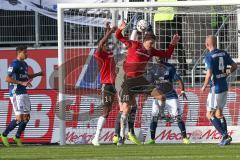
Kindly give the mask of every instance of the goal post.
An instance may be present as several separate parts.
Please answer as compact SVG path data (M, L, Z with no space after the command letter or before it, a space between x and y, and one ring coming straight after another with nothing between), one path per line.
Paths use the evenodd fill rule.
M178 47L175 52L171 63L174 63L181 72L183 79L186 84L188 95L191 102L187 102L181 101L181 105L186 106L184 114L187 125L192 127L191 131L195 133L194 127L209 125L205 118L200 118L205 114L201 107L205 107L206 94L199 93L199 87L204 76L203 58L204 54L203 41L208 34L217 34L221 31L220 46L231 54L235 60L239 60L239 56L238 29L240 25L239 21L240 17L239 13L240 1L236 0L227 1L223 0L208 1L187 1L165 2L135 2L113 3L59 3L57 7L58 19L58 64L59 82L58 86L59 92L58 98L59 138L60 145L65 145L67 138L74 134L78 134L82 139L76 142L71 139L68 143L79 143L88 144L96 127L97 111L99 111L98 105L101 104L99 88L100 85L96 62L93 57L99 39L103 36L104 28L104 24L108 21L118 22L122 19L131 17L136 13L151 15L150 23L154 24L154 32L157 36L159 41L156 42L156 47L163 49L161 43L168 43L160 37L168 37L167 30L171 30L171 35L178 30L171 25L179 26L182 33L182 46ZM136 120L139 136L148 126L151 107L151 97L146 101L142 101L138 96L138 104L145 107L139 109ZM240 103L237 99L233 102L231 96L236 98L239 93L235 90L238 85L237 78L232 81L231 95L227 102L231 102L230 111L226 110L227 120L231 126L236 127L240 122L235 116L239 116L236 112L236 108ZM181 21L177 18L170 24L170 28L166 27L165 21L163 26L162 22L154 21L154 15L159 12L158 7L173 7L171 11L176 17L180 17ZM108 139L109 135L112 131L118 107L116 103L106 125L105 140ZM122 11L127 11L129 17L120 17ZM121 53L120 49L116 49L116 60ZM179 55L177 50L184 50L184 54ZM222 18L215 23L214 18ZM131 30L130 28L126 34L130 34ZM206 131L206 128L202 128L202 132ZM116 41L112 35L112 41ZM119 42L118 47L122 46ZM194 86L190 85L194 82ZM167 15L170 12L166 11ZM160 124L165 127L164 124Z

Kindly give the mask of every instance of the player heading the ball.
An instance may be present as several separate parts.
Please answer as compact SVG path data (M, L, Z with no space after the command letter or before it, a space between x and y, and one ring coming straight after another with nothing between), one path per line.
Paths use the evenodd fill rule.
M149 33L144 36L143 42L129 40L128 38L123 36L121 32L126 27L126 23L123 21L119 27L116 32L116 37L120 42L124 43L128 50L124 64L125 79L122 86L121 99L123 103L123 112L121 116L121 130L120 134L121 136L118 145L122 145L124 143L127 118L130 111L130 107L133 103L134 99L136 95L135 93L131 92L131 88L139 86L145 86L150 84L143 75L145 71L146 66L151 57L155 56L160 57L166 58L170 58L173 53L175 45L177 44L180 38L177 34L174 36L169 46L168 50L164 51L155 49L153 46L157 37L153 33ZM157 99L165 102L165 97L162 92L157 90L158 89L154 89L147 93L147 94L151 95Z

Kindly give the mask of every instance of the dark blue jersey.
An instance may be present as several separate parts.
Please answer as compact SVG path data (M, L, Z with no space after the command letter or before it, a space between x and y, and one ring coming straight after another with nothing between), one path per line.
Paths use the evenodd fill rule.
M147 77L148 81L153 84L155 84L158 88L158 83L165 82L169 82L173 84L173 82L180 80L181 80L181 78L176 72L176 71L175 67L171 64L165 62L161 62L161 64L157 64L153 65L149 72L148 71ZM176 99L179 97L174 89L172 91L166 94L166 98L169 99Z
M212 72L212 76L210 82L210 88L211 86L210 92L219 93L223 92L228 90L228 87L226 79L226 72L227 66L232 64L235 63L232 59L227 52L219 49L214 49L214 50L206 54L205 59L205 65L207 70L209 70L209 68Z
M28 73L28 66L26 62L25 61L21 61L16 59L11 64L8 69L8 76L9 76L15 80L22 81L24 82L29 80ZM24 85L10 83L9 86L9 90L10 96L13 96L14 94L18 95L21 94L25 94L27 93L26 88L26 86L22 86Z

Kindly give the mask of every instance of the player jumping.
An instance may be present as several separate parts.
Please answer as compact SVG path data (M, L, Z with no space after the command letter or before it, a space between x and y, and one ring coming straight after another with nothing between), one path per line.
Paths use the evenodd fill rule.
M121 116L121 130L120 134L121 136L118 145L122 145L124 143L125 135L125 131L127 119L128 115L130 111L130 107L133 103L135 96L130 90L134 87L139 86L145 85L149 85L149 82L145 79L143 75L145 71L145 68L150 58L153 56L163 57L170 58L174 50L174 47L178 42L180 38L178 35L174 35L173 39L171 42L167 51L156 50L153 46L155 42L156 37L153 33L149 33L144 36L144 38L143 43L136 41L132 41L122 35L122 30L126 27L126 23L122 21L122 24L121 24L116 32L116 38L120 41L125 44L125 45L128 49L128 52L124 64L125 78L122 87L121 100L123 103L123 112ZM160 100L164 101L165 97L161 92L156 89L153 89L151 93L147 93L150 94L157 99Z
M117 68L118 72L117 74L115 86L118 93L119 102L120 110L117 116L115 124L115 134L113 138L113 143L116 144L118 143L120 135L120 122L123 109L121 100L120 96L122 95L120 94L122 89L121 87L124 80L124 73L123 66L126 56L127 55L123 55L121 60L117 63ZM140 145L141 143L135 134L134 125L136 115L137 107L136 101L134 101L131 107L131 110L128 117L128 139L135 144ZM134 15L133 18L133 30L130 37L130 40L135 40L135 42L138 38L137 29L137 24L139 17L136 15Z
M41 72L34 74L28 74L28 66L26 62L24 61L28 56L27 51L27 47L25 46L20 46L16 48L17 53L17 57L11 64L8 69L8 74L5 81L9 83L10 98L16 118L12 120L5 130L1 135L1 138L3 143L6 147L10 147L7 136L10 132L15 129L16 126L18 126L18 129L15 136L12 139L16 142L17 146L23 146L23 145L20 138L22 133L25 129L30 119L31 104L30 101L26 88L28 87L32 87L30 80L38 76L43 76L42 72Z
M161 117L164 117L163 112L165 107L167 110L170 115L170 118L177 122L179 129L180 129L183 141L184 144L188 144L191 142L190 141L187 137L185 125L184 121L182 119L182 109L179 103L179 101L177 93L173 87L173 83L174 81L178 82L179 86L180 86L181 92L180 96L183 96L183 99L187 99L185 92L185 89L184 84L180 76L176 73L176 69L173 65L163 61L163 59L158 58L157 60L157 64L153 66L147 75L147 79L153 84L156 85L159 90L162 90L162 85L164 85L167 83L172 86L172 90L168 92L165 94L166 98L165 104L162 104L162 102L158 100L154 99L153 101L152 110L152 117L150 127L151 138L147 144L155 144L155 136L158 120L160 115L159 115L161 112Z
M207 71L207 72L203 86L200 90L205 91L206 87L210 82L210 93L208 94L207 103L207 113L206 115L213 125L222 136L222 139L219 145L225 145L229 144L233 140L232 139L228 134L227 128L227 124L223 114L223 109L226 104L227 98L228 85L226 80L227 76L228 76L237 69L237 65L226 51L221 50L217 48L217 39L215 36L209 35L206 39L205 43L206 47L209 51L206 55L205 58L205 63ZM231 66L230 70L226 70L228 65L230 65Z
M107 41L108 40L113 32L114 33L117 27L112 27L111 29L109 23L107 23L106 26L106 32L104 36L100 41L97 49L95 55L94 55L97 60L100 71L100 78L102 86L102 103L103 111L102 116L100 116L98 120L96 133L94 139L93 137L92 144L95 146L99 146L99 139L103 125L104 125L105 121L109 114L112 108L112 106L116 92L115 85L116 72L113 52L112 43Z

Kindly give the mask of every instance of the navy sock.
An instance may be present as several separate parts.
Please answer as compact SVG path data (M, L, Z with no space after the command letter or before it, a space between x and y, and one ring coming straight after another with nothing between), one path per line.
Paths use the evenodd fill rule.
M16 138L20 138L20 137L22 133L25 129L28 122L21 121L19 124L18 130L17 130L16 134Z
M187 138L186 131L185 124L182 120L178 122L178 126L181 132L182 138Z
M134 124L136 115L137 107L135 106L133 106L129 115L128 122L128 128L130 133L134 135L135 135L134 128Z
M227 136L227 134L225 130L223 128L219 119L215 117L213 117L210 119L213 125L217 130L223 137Z
M119 138L120 136L120 121L122 112L119 112L116 119L115 124L115 136L116 134Z
M151 139L154 140L155 140L155 135L158 121L158 116L153 116L151 122L150 127Z
M15 120L12 120L5 130L2 134L5 138L18 124L17 120L13 119Z
M221 123L222 127L226 133L228 133L226 120L225 117L223 117L219 119Z

